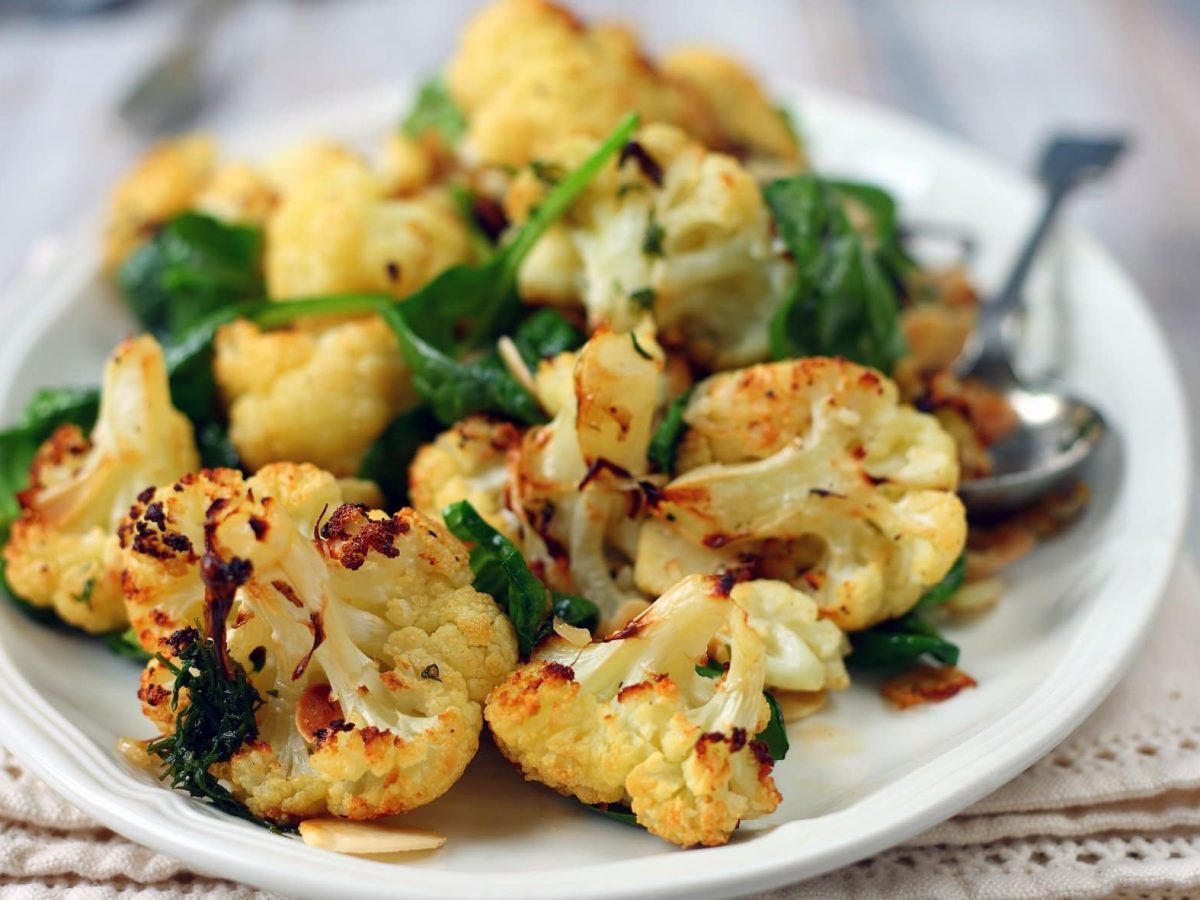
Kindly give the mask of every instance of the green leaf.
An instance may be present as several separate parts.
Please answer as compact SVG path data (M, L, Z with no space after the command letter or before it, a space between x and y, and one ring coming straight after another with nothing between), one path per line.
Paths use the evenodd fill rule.
M785 758L790 747L782 712L776 699L770 691L764 691L764 696L770 709L770 718L768 723L761 732L755 738L765 744L772 757L776 762L781 761Z
M912 609L917 612L922 612L944 604L952 598L965 582L966 570L966 556L964 552L955 562L944 577L924 594Z
M399 307L388 307L381 313L393 330L412 374L414 387L427 403L434 416L444 425L451 425L472 414L482 412L497 413L526 424L535 424L546 419L536 398L505 369L481 360L474 363L462 363L422 339L409 325Z
M543 308L535 311L519 325L513 335L513 341L526 365L532 370L536 370L538 363L564 352L576 349L584 343L584 335L559 312L549 308Z
M402 304L386 307L382 313L394 332L418 393L442 423L449 425L474 412L498 413L528 424L545 420L537 400L495 361L462 362L464 353L494 341L499 335L515 328L522 307L516 287L519 266L537 241L569 207L636 128L637 116L631 113L582 165L568 174L550 190L538 208L507 244L481 265L459 265L446 270Z
M467 120L463 112L454 101L440 78L434 77L424 82L419 90L414 104L404 119L403 130L412 137L419 137L428 132L436 133L450 149L456 147L467 131Z
M648 447L647 456L650 462L660 471L673 476L675 472L676 459L679 442L687 429L684 414L692 392L689 390L672 401L654 434Z
M434 439L439 431L438 423L426 407L418 407L401 414L391 422L365 455L357 473L359 477L373 481L382 489L390 508L397 509L409 503L408 481L408 469L419 448Z
M884 191L869 185L824 181L810 174L772 181L763 191L781 237L795 261L795 282L772 320L770 332L772 358L780 359L816 355L841 356L888 373L908 350L900 327L898 286L901 274L892 271L906 260L898 243L894 203ZM845 204L857 204L870 224L867 234L855 229Z
M956 665L959 657L959 647L943 638L937 629L919 617L916 613L911 612L902 617L884 622L863 631L851 634L852 653L847 657L847 661L852 667L867 668L898 666L913 663L923 656L928 655L944 665Z
M600 804L592 805L584 804L588 808L609 818L625 824L641 827L635 815L629 807L622 804Z
M480 261L485 261L493 255L495 247L492 241L482 228L476 214L474 194L465 185L455 182L448 185L450 196L460 217L466 226L469 239L476 256Z
M177 658L173 660L158 655L159 660L174 676L171 707L175 715L174 732L150 743L146 750L161 759L164 765L163 781L169 779L172 788L186 790L191 796L207 801L219 810L276 830L285 830L257 818L231 793L211 771L211 766L229 760L247 742L258 737L255 714L264 701L241 667L235 664L232 676L227 675L213 640L200 635L196 629L187 629L174 636ZM185 690L188 702L181 705L178 700Z
M240 301L263 296L260 231L254 227L226 224L203 214L187 212L173 218L148 242L136 250L119 269L117 280L131 310L146 329L166 338L177 335L198 323L213 312Z
M655 257L664 257L665 251L663 244L665 237L665 230L658 222L655 214L652 209L643 237L642 251L645 255Z
M527 658L536 644L541 626L551 610L551 596L544 584L531 572L515 545L483 519L467 500L449 505L443 512L444 520L451 531L462 540L473 544L470 554L471 567L476 574L476 588L492 595L505 610L514 627L521 655Z
M140 663L148 662L153 656L143 649L133 628L129 628L123 631L114 631L100 636L102 640L108 649L116 655L130 659Z

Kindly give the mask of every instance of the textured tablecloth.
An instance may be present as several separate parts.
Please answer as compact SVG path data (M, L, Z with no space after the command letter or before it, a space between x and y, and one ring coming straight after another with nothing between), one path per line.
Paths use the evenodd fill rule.
M1194 896L1200 887L1200 623L1200 578L1191 559L1179 562L1156 625L1132 670L1101 708L1061 746L1009 784L954 819L897 848L848 868L759 898L955 897L1004 898L1027 897ZM0 893L7 897L93 898L118 896L135 900L197 896L221 898L270 897L261 891L194 875L182 864L122 839L84 816L0 749Z

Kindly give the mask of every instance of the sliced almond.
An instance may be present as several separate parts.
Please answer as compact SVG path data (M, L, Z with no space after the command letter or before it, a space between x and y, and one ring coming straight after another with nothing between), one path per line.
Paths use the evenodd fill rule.
M497 347L499 355L509 373L527 390L535 397L537 397L537 387L532 374L526 365L517 347L511 338L507 336L501 336L497 343Z
M305 843L311 846L342 853L358 855L372 855L433 850L441 847L447 840L446 836L431 831L404 826L357 822L328 818L304 820L298 828Z
M161 760L156 756L148 752L147 747L150 742L149 740L140 740L128 737L119 737L116 743L116 750L134 767L148 771L153 771L161 767Z
M1004 580L996 575L988 578L963 585L946 603L946 607L953 615L973 615L982 613L994 607L1003 594Z
M772 692L778 704L785 723L794 722L810 716L823 708L827 701L827 691L786 691L778 690Z
M555 616L553 623L553 630L568 643L577 648L582 648L591 643L592 634L586 629L572 625Z

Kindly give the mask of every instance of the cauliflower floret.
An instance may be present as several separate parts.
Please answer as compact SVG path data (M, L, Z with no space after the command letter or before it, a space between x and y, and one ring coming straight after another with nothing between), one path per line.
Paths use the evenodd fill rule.
M714 147L724 143L718 124L702 95L661 75L645 56L630 30L614 25L586 26L561 7L541 0L503 0L483 10L464 30L458 51L447 71L448 88L469 119L468 152L487 164L521 166L545 154L561 136L574 134L602 138L632 109L640 113L644 121L674 122Z
M636 545L636 524L642 508L639 478L647 473L647 449L663 389L664 356L647 321L634 334L617 334L602 327L577 354L564 354L540 366L536 385L546 407L557 411L551 424L526 430L518 450L509 455L509 504L521 524L519 544L534 569L554 589L581 594L597 604L605 615L611 615L622 602L637 595L628 582L612 574L631 561Z
M269 296L278 299L357 291L389 293L397 297L406 296L454 264L469 261L471 249L467 228L443 190L430 189L405 199L387 199L387 184L355 157L336 156L323 164L295 165L301 175L285 166L287 185L282 200L267 226L265 269Z
M509 453L520 444L521 431L511 423L483 416L473 416L459 422L417 452L409 469L409 494L413 507L430 517L440 518L447 505L466 499L487 522L512 540L517 538L516 520L505 506L505 494L509 476L507 462Z
M849 643L841 629L831 621L820 618L818 605L810 597L784 582L759 579L738 584L731 589L731 597L748 614L750 623L763 638L766 661L766 684L768 688L809 692L846 689L850 681L842 658L849 652ZM728 642L729 637L721 635L722 643Z
M75 426L62 426L38 451L30 470L30 486L19 495L22 512L4 549L7 577L16 594L38 607L52 607L64 621L95 634L124 626L126 619L120 583L115 530L131 503L148 484L161 483L200 465L190 422L172 406L162 351L152 337L140 337L122 343L107 362L97 423L87 439Z
M135 249L152 236L155 230L169 219L191 207L197 194L212 174L216 157L216 145L205 135L191 134L161 142L152 147L122 179L114 190L111 198L105 236L104 263L106 269L115 270Z
M247 480L233 470L207 470L141 495L120 529L123 581L131 621L144 648L170 655L178 631L203 619L266 700L256 716L259 734L216 772L255 815L282 823L329 813L362 820L389 815L431 802L456 781L477 749L483 697L518 661L514 630L490 597L473 589L466 548L439 524L408 508L394 515L340 502L340 490L333 476L308 465L278 464ZM142 701L158 696L151 717L162 727L161 703L170 681L152 663L143 681Z
M520 268L522 295L563 305L569 299L585 305L592 328L604 323L619 331L629 331L647 309L653 310L663 342L683 345L691 358L705 366L723 368L759 361L767 356L769 321L791 282L791 265L773 247L771 218L754 178L732 157L710 151L671 125L650 125L638 132L634 147L606 167ZM523 221L545 193L546 186L528 170L515 180L505 201L513 221ZM592 149L592 141L577 138L562 142L549 159L568 169L576 164Z
M741 820L771 813L781 799L771 776L773 762L766 748L752 739L770 720L763 694L765 667L762 639L716 578L691 577L678 583L645 612L605 640L579 648L562 641L547 641L532 661L515 672L489 695L484 713L501 752L520 767L526 776L588 803L628 803L640 823L657 836L684 846L724 844ZM694 667L705 659L708 641L723 627L731 632L730 667L718 682L697 674Z
M804 166L803 152L791 127L751 74L736 61L717 51L696 47L673 51L663 59L662 68L667 75L690 86L707 100L728 142L737 150L749 157L748 164L769 163L778 175L796 171Z
M229 414L231 440L246 465L254 469L275 461L307 461L341 476L355 475L363 456L395 416L415 402L408 373L389 328L379 317L333 324L322 331L288 330L265 332L246 320L237 320L219 331L215 342L214 373Z
M379 175L385 195L394 197L412 194L432 183L438 174L440 159L431 142L416 139L399 132L392 132L386 136L381 148L379 160Z
M263 228L279 203L280 195L278 188L261 172L245 164L224 165L216 171L195 197L194 209L223 221L256 226Z
M705 573L743 565L765 576L789 581L817 600L822 616L850 631L902 614L946 574L963 549L966 535L965 510L954 492L959 477L954 443L933 417L899 404L896 385L875 371L839 359L807 358L714 375L698 387L684 414L689 429L679 457L684 473L663 487L651 510L661 525L650 557L637 563L638 586L647 591L690 569L696 554L668 552L671 539L715 551Z

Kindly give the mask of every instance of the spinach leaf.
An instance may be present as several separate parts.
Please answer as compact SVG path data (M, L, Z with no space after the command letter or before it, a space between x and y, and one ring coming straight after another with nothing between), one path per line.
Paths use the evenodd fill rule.
M489 412L501 414L526 424L532 424L544 421L545 417L536 398L503 367L486 360L463 364L423 339L412 329L400 308L394 306L382 309L382 315L392 328L412 374L414 387L427 403L434 416L444 425L450 425L475 412Z
M425 81L420 87L414 104L404 119L403 130L412 137L419 137L428 132L434 132L450 148L455 148L467 131L467 118L450 95L443 81L436 76Z
M773 181L763 191L781 237L796 262L795 282L772 320L770 334L772 357L778 359L812 355L839 355L890 374L896 361L908 351L899 322L899 297L889 267L899 265L894 206L887 195L877 188L840 182L828 182L809 174ZM844 198L865 206L872 215L874 235L864 235L855 228L846 210Z
M847 662L854 667L867 668L894 666L910 663L927 654L944 665L956 665L959 657L959 647L944 639L936 629L913 611L899 618L886 621L864 631L850 634L852 652L847 658Z
M690 389L672 401L654 434L648 447L647 458L659 471L674 476L678 446L687 428L684 418L686 407L692 393Z
M513 341L526 365L533 371L542 360L551 358L563 352L576 349L582 345L585 339L582 333L559 312L549 308L542 308L535 311L519 325L513 335Z
M584 804L589 808L607 817L627 825L640 826L635 815L629 807L623 804L602 804L590 805Z
M960 589L965 581L966 571L966 557L964 553L955 562L942 580L928 590L919 600L913 609L917 612L922 612L944 604Z
M768 723L755 738L764 743L771 755L772 759L778 762L785 758L790 747L789 741L781 709L776 699L770 691L764 691L764 696L770 709L770 718Z
M910 612L903 616L850 635L853 652L847 659L850 665L861 668L895 666L914 662L926 654L944 665L956 665L959 657L959 647L943 638L937 629L923 618L923 613L947 602L961 587L965 580L966 559L965 554L958 558L944 577L924 594Z
M252 227L226 224L203 214L188 212L174 217L148 242L134 252L119 270L117 280L131 310L146 329L166 338L177 335L200 322L213 312L240 301L263 296L263 284L260 261L261 239L259 230Z
M395 332L418 391L440 420L449 423L475 411L499 412L527 422L539 421L541 414L534 399L515 380L491 366L464 366L459 360L466 351L486 345L515 326L522 305L517 290L517 274L522 261L547 229L565 212L607 162L627 140L637 125L637 116L631 113L585 162L555 185L512 239L481 265L459 265L448 269L401 304L385 310L385 317Z
M123 631L114 631L101 635L101 639L109 650L116 655L130 659L140 663L148 662L153 656L143 649L137 637L135 630L131 627Z
M535 646L541 625L551 611L551 596L545 585L532 573L515 545L483 519L468 501L460 501L448 506L442 515L450 530L460 539L473 544L470 553L471 568L476 574L476 588L492 595L505 609L515 629L521 655L526 658Z
M790 746L781 709L773 694L768 690L763 690L770 712L770 718L766 726L756 735L755 739L765 744L773 759L778 762L785 758ZM727 668L710 660L705 663L694 667L698 675L715 680L723 676Z
M398 508L407 504L409 499L408 484L408 469L419 448L436 437L439 429L437 422L426 407L418 407L401 414L393 420L365 455L357 473L359 477L374 481L383 491L390 508Z

